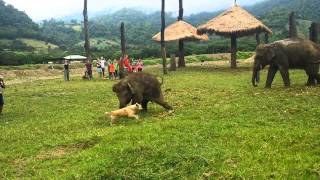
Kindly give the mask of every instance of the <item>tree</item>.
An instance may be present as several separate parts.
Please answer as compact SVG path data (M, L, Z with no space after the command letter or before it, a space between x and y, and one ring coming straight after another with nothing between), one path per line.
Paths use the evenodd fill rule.
M185 61L185 57L184 42L183 40L179 40L179 56L178 67L184 67L186 66ZM183 6L183 0L179 0L179 12L178 21L182 21L183 19L183 11L184 13Z
M164 35L165 31L165 0L162 0L161 17L161 51L163 63L163 73L166 74L167 74L167 68L166 55L166 51L164 38L165 34Z
M291 12L289 18L289 38L293 38L297 37L297 31L296 22L295 13L293 12Z
M120 70L119 74L121 79L124 78L124 72L123 74L124 69L123 65L124 61L123 63L126 54L125 39L125 29L124 24L122 21L120 29L121 37L121 57L119 69Z
M320 26L318 23L313 22L311 25L311 27L309 29L309 39L314 42L317 43L318 43L318 39Z
M84 8L83 12L84 20L84 28L85 40L84 49L85 47L86 56L88 61L91 61L90 43L89 34L89 28L88 19L87 4L87 0L84 0Z

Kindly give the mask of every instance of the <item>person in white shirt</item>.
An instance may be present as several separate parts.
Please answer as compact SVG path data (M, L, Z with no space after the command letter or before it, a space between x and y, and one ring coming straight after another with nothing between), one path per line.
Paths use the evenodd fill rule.
M100 63L102 71L102 77L105 78L105 68L106 60L102 57L101 56Z
M3 77L0 76L0 115L2 115L2 112L4 104L3 96L3 92L5 88L5 84L3 80Z

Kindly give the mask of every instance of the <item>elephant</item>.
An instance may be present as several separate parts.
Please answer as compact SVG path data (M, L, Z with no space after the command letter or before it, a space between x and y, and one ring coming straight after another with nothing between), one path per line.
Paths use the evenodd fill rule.
M264 66L270 65L267 77L266 84L265 88L271 88L272 82L278 70L281 74L285 87L290 87L289 69L304 69L308 77L307 86L315 85L320 83L319 67L320 61L320 46L309 40L298 38L290 38L263 45L259 45L256 50L256 54L254 58L254 63L252 79L252 85L256 87L259 82L259 72L266 67Z
M161 90L161 86L163 82L163 78L161 84L158 79L153 75L146 73L129 73L126 77L119 82L113 86L113 92L115 92L119 100L120 105L119 108L123 108L131 102L134 104L138 103L141 104L144 111L147 111L147 106L150 101L154 102L160 105L166 109L170 111L174 109L168 103L164 101L164 97Z

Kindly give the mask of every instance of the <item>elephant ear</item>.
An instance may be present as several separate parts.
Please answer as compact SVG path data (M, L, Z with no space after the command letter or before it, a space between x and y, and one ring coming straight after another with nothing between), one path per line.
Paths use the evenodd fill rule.
M266 54L267 52L266 56L268 61L270 62L276 55L275 49L276 47L269 45L267 46L266 47L266 51L267 49Z

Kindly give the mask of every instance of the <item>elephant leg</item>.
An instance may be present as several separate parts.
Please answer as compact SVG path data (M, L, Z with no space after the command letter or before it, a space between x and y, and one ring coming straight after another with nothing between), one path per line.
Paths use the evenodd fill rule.
M308 75L308 80L306 85L308 86L312 86L316 85L316 75Z
M281 74L285 87L290 87L290 80L288 68L280 67L279 66L279 70Z
M266 85L265 87L267 88L271 88L272 83L276 73L277 73L278 69L278 67L274 65L272 66L270 66L267 77Z
M306 72L308 76L308 80L306 85L309 86L313 86L317 84L317 80L319 84L320 81L318 80L320 80L318 72L319 70L319 65L312 65L314 64L307 66Z
M142 105L143 111L147 112L147 108L148 110L147 106L149 102L148 100L144 99L143 98Z
M316 78L317 84L320 84L320 74L317 74L315 78Z
M170 106L166 101L165 103L164 98L162 94L163 93L161 93L159 98L153 99L154 102L160 105L166 109L169 110L173 110L172 106Z

